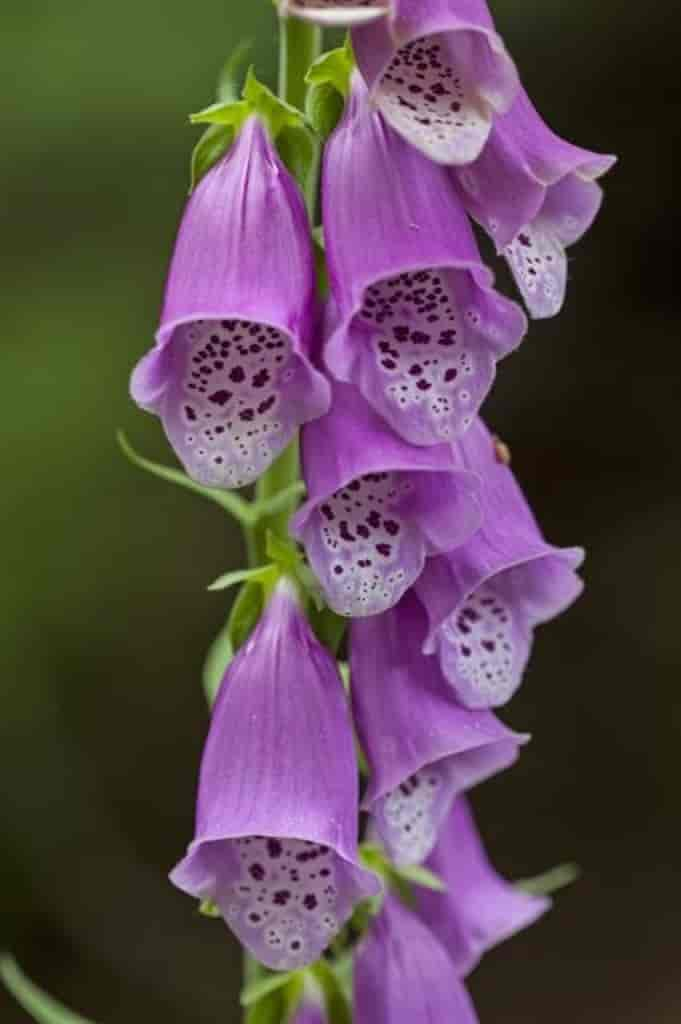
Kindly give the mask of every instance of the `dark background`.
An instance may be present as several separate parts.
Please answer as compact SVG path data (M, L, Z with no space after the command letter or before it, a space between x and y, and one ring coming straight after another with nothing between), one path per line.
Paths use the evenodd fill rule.
M236 1019L238 952L221 923L206 921L164 879L191 834L193 792L207 716L199 679L203 653L225 617L226 598L205 593L205 584L242 560L241 541L218 509L141 474L122 459L112 438L120 425L146 454L169 460L157 421L134 410L126 395L128 371L152 336L167 259L187 186L187 159L195 135L184 115L210 101L217 69L241 33L253 36L261 72L273 73L275 32L270 0L204 0L200 3L6 0L0 13L2 140L0 148L3 276L0 388L3 395L0 779L0 946L12 947L32 977L100 1024L225 1024ZM679 843L679 433L679 171L672 154L681 114L677 14L671 1L643 5L612 0L497 0L494 12L537 103L557 130L587 146L620 155L601 218L587 239L573 250L568 305L559 319L534 325L522 349L504 364L487 417L513 447L515 466L551 539L585 544L589 550L587 595L566 617L541 632L525 687L505 718L535 736L516 769L482 788L475 799L496 863L510 875L530 875L567 858L580 862L584 876L544 922L491 955L471 980L483 1024L553 1020L559 1024L677 1024L681 1015ZM28 1019L0 992L2 1024Z

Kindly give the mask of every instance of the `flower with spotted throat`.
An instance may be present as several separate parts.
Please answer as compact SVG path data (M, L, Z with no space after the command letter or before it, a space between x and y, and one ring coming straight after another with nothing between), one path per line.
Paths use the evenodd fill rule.
M452 185L449 171L430 162L396 135L373 107L360 76L355 74L344 117L326 147L323 180L324 236L335 315L324 352L327 367L337 379L354 383L364 396L401 436L417 446L451 442L464 433L492 386L497 361L521 343L527 321L519 306L494 291L492 275L482 262L467 216Z
M395 130L432 160L448 165L465 165L477 158L487 141L494 118L509 109L519 87L517 71L495 27L485 0L392 0L390 16L353 31L353 45L359 67L371 92L372 101Z
M457 447L463 464L481 479L482 527L463 545L441 557L430 560L416 584L416 591L429 616L429 629L424 651L438 655L443 672L463 706L479 709L504 705L518 689L530 655L535 627L561 614L580 594L584 585L576 573L585 556L582 548L558 548L546 543L510 468L499 461L498 446L479 417Z
M593 223L604 196L596 180L612 168L616 158L582 149L557 136L542 119L522 88L510 111L497 119L488 142L479 158L469 167L455 170L461 197L468 211L485 229L508 262L531 315L539 319L559 313L564 300L567 280L566 248L579 240Z
M329 404L329 386L309 361L309 350L318 319L315 273L308 220L300 190L281 162L259 117L248 118L227 155L203 177L189 200L178 235L167 284L157 344L138 364L131 379L132 396L140 406L159 415L169 440L190 476L205 486L231 489L250 484L260 476L290 441L299 425L324 413Z
M455 797L515 763L521 745L530 738L507 729L490 711L470 711L457 704L435 658L421 653L427 626L425 613L413 592L406 595L397 607L382 615L352 622L350 633L350 672L354 717L359 739L369 767L369 780L362 807L371 813L376 832L396 864L419 864L431 853Z
M296 969L316 961L359 903L381 890L376 877L361 867L357 859L358 776L350 717L343 686L334 659L316 640L302 612L291 582L280 581L254 632L229 665L217 699L201 765L195 837L186 856L170 874L174 885L198 899L216 904L226 922L253 956L276 971Z
M446 885L446 892L440 892L419 888L416 897L418 914L447 950L460 978L471 972L489 950L536 922L552 906L549 898L527 894L497 874L489 861L467 800L462 797L457 800L442 828L438 842L426 864Z
M357 617L376 615L395 604L420 575L428 558L466 541L480 526L479 479L461 465L451 444L419 448L400 439L351 385L335 384L330 412L306 426L302 432L302 459L308 499L291 521L291 531L304 547L312 568L329 604L339 615Z

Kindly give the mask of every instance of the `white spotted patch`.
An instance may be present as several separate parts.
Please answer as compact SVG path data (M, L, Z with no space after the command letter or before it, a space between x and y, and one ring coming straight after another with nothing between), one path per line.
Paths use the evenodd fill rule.
M466 46L465 40L455 41L452 36L434 35L408 43L399 49L381 79L377 99L381 111L397 132L435 161L446 164L469 164L480 154L491 129L491 119L485 104L478 95L461 61L457 58L457 45Z
M439 830L453 799L453 783L445 764L440 763L422 769L404 782L380 801L374 811L375 821L382 839L391 857L399 864L410 864L419 863L426 859L436 844Z
M292 970L300 968L318 958L342 925L351 906L344 891L337 856L327 847L302 840L261 837L249 837L234 841L239 863L239 878L232 884L225 906L221 903L225 919L241 940L262 962L277 970Z
M287 335L273 327L247 321L206 321L180 326L174 339L176 366L174 386L166 406L168 413L164 418L170 438L192 477L208 486L235 488L251 483L265 470L288 443L297 425L289 404L282 401L281 389L295 377L298 364Z
M425 543L417 526L401 513L400 504L413 490L413 483L405 473L375 473L356 479L324 501L312 516L304 534L304 541L309 559L324 589L330 606L340 615L360 617L379 613L394 605L422 571L425 555Z
M567 263L564 248L551 230L538 222L523 229L505 250L505 255L517 285L530 312L537 319L556 315L563 305L567 281Z
M455 687L460 698L468 707L478 708L498 706L506 702L518 687L529 652L531 633L520 607L515 608L490 586L483 586L469 596L441 627L439 648L443 671Z
M481 314L475 309L462 309L453 292L447 270L423 269L378 282L368 288L356 323L369 333L370 357L363 353L361 377L365 396L403 437L415 444L446 443L462 435L469 427L475 412L487 393L493 376L494 361L489 347L481 337Z

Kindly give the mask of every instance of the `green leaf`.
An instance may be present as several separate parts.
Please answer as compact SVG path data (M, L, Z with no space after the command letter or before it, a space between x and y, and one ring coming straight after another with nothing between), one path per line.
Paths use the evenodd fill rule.
M243 525L249 527L254 524L254 514L251 504L232 492L205 487L192 480L188 475L179 470L156 463L141 456L132 447L122 431L118 431L117 438L120 447L126 457L137 467L165 481L181 487L216 503L235 518Z
M241 583L248 582L258 583L265 585L272 581L278 574L277 566L271 565L250 569L231 571L222 575L206 588L211 592L223 591Z
M230 147L234 138L234 128L230 126L211 124L203 134L194 148L191 160L191 178L190 191L193 191L205 174L217 163Z
M248 582L239 592L232 608L228 625L229 635L233 651L236 652L248 638L259 619L263 608L263 587L258 583Z
M447 886L443 880L433 872L421 865L405 865L395 869L397 874L408 883L437 892L447 892Z
M68 1009L39 988L24 975L14 958L8 955L2 955L0 959L0 978L16 1000L38 1024L92 1024L88 1019Z
M350 1004L347 998L342 984L329 963L324 960L319 960L311 969L311 973L321 988L324 996L328 1024L352 1024L352 1016Z
M580 877L581 871L578 865L573 863L568 863L558 866L538 876L516 882L516 887L527 894L535 896L548 896L573 884Z
M241 1006L247 1008L260 1001L271 994L287 986L294 976L296 972L287 972L283 973L270 974L248 985L242 990L240 998Z
M220 102L233 102L238 99L241 91L239 83L241 72L252 49L254 43L249 39L244 39L239 42L230 55L221 72L218 80L217 97Z

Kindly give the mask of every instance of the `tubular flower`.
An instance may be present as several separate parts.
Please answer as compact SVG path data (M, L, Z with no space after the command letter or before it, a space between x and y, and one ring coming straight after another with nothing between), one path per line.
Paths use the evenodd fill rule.
M380 913L373 921L368 933L358 948L354 974L354 1007L356 1024L450 1024L477 1024L477 1016L466 990L456 976L447 952L433 933L393 896L387 898Z
M281 582L249 641L241 648L227 670L215 708L201 766L195 839L170 877L176 886L197 898L214 902L229 926L254 956L273 969L297 969L317 959L353 910L355 903L378 892L377 878L360 867L356 859L358 783L351 724L342 684L334 660L317 642L298 605L290 584Z
M279 12L281 17L292 16L328 27L362 25L379 18L387 12L389 3L378 0L279 0Z
M292 520L291 531L305 547L308 559L323 589L329 605L340 615L361 617L375 615L394 605L421 573L428 557L465 541L481 525L477 475L462 468L451 446L415 447L400 439L349 384L334 386L331 412L305 427L302 434L303 470L309 498Z
M132 397L144 408L160 416L173 449L191 476L206 486L234 488L253 482L290 441L298 425L324 413L329 403L327 382L310 364L307 354L317 319L314 267L307 216L299 189L279 159L261 121L254 116L246 122L230 151L200 182L189 201L180 228L171 265L156 346L136 365L131 384Z
M443 557L431 560L417 583L417 592L428 613L429 631L424 651L438 654L442 671L454 689L458 700L468 708L497 707L507 702L519 686L530 654L534 628L563 612L579 595L584 585L576 573L585 555L581 548L556 548L546 542L510 469L499 460L496 444L483 422L478 418L458 447L463 464L482 478L483 525L467 543Z
M532 315L538 318L553 316L559 312L564 300L567 278L566 247L578 241L591 225L601 205L603 193L596 181L612 167L617 158L582 149L557 136L542 119L525 92L521 90L510 111L497 119L489 140L481 155L471 166L455 172L463 200L470 214L484 227L508 262L520 291Z
M418 889L417 912L446 948L460 977L464 976L474 969L487 951L532 924L550 908L552 902L548 898L528 895L499 876L489 862L467 801L461 797L455 804L442 829L438 843L426 864L447 886L446 892L438 893L422 888Z
M399 865L423 861L434 847L441 827L456 796L511 765L518 756L519 748L529 737L510 732L490 711L472 712L456 704L436 658L421 653L426 630L425 614L414 594L408 594L397 607L381 616L352 623L350 664L355 726L371 772L362 807L373 815L375 827L389 854Z
M496 31L485 0L393 0L391 16L353 31L353 44L359 66L370 90L372 100L395 130L432 160L442 164L465 165L476 159L487 140L495 116L509 109L519 87L517 72L501 38Z
M325 348L326 365L337 379L355 382L365 397L398 433L413 444L428 445L451 441L465 432L493 383L496 362L520 343L527 325L520 307L493 291L493 277L481 260L469 222L452 186L450 172L429 162L395 135L372 106L360 77L356 74L344 117L325 149L323 192L326 255L337 316Z

